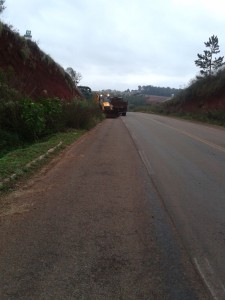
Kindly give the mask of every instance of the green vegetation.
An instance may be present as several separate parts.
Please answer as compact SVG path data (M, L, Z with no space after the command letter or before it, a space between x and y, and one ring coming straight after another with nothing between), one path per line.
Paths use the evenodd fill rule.
M144 95L140 95L130 96L126 98L129 103L129 111L135 111L168 115L210 123L225 126L225 115L224 102L225 88L224 84L225 80L225 68L220 70L214 75L202 77L198 77L194 80L191 83L186 89L180 90L180 92L169 100L161 103L147 103ZM218 99L220 99L221 105L221 109L218 105Z
M177 89L168 87L158 87L150 85L146 85L148 86L138 86L138 91L140 94L149 95L163 96L170 97L177 94L181 91L181 89Z
M0 13L2 13L5 8L4 5L5 0L0 0Z
M174 99L175 102L182 102L180 103L195 101L195 103L199 105L203 105L206 100L213 99L216 97L219 97L223 95L224 91L225 69L221 69L221 70L217 72L218 73L214 75L209 77L205 77L197 78L191 82L190 86L185 89L178 94Z
M21 36L17 30L11 25L5 24L0 21L0 37L2 36L3 41L6 46L4 47L8 57L12 57L12 67L7 60L8 68L15 68L13 71L17 73L17 78L10 82L10 86L16 86L17 90L22 90L23 93L29 84L29 79L33 78L29 72L22 74L18 77L18 74L14 63L20 58L22 59L24 65L30 66L30 71L32 72L36 69L37 61L41 61L45 66L47 71L51 74L60 74L64 79L71 91L74 91L74 84L73 79L69 75L59 64L55 62L51 56L43 52L38 46L36 42L25 38L25 36ZM35 87L32 88L35 90ZM25 69L28 70L28 68Z
M44 162L48 160L57 153L67 146L71 144L75 141L82 135L87 131L81 130L70 129L65 132L57 133L46 137L33 144L30 144L21 148L11 151L1 157L0 158L0 183L4 179L9 177L13 174L16 174L19 178L23 175L28 175L38 168ZM58 147L54 153L48 153L43 161L38 162L28 169L27 165L42 155L46 154L49 149L56 147L60 143L62 144ZM0 185L1 190L7 187L4 185Z
M36 141L45 136L57 132L66 130L68 128L85 129L89 129L96 125L104 117L92 99L86 100L75 99L66 102L62 101L58 98L43 98L34 101L30 98L24 96L16 90L11 88L8 83L6 74L2 71L0 71L0 156L13 148L32 142Z
M172 100L173 101L168 101L168 103L160 103L148 104L137 106L132 111L139 112L157 114L181 118L189 120L193 120L202 122L210 124L213 124L225 127L225 111L217 110L208 111L204 112L190 112L186 111L178 110L176 106L172 107L178 103Z
M197 76L190 84L187 88L178 90L166 88L159 89L159 88L151 86L138 87L138 90L136 94L132 96L128 95L129 109L131 111L136 111L169 115L220 125L225 127L225 70L223 60L224 56L213 59L213 55L220 53L217 36L213 36L209 38L209 41L204 44L210 50L205 50L203 55L198 54L198 59L194 62L201 69L200 72L201 76ZM149 103L145 100L147 95L162 95L172 96L170 100L159 103Z
M0 35L6 46L4 50L6 53L5 57L12 58L12 66L7 59L8 68L0 69L0 187L2 181L13 174L21 175L27 174L43 162L38 160L33 167L26 168L28 164L42 156L44 162L51 154L45 155L48 150L55 147L60 144L60 149L73 142L82 134L93 127L104 118L103 114L95 103L90 89L89 95L78 98L80 93L76 90L76 85L81 78L81 74L74 72L74 77L72 77L48 55L41 51L36 43L23 37L9 25L4 24L0 21ZM30 80L31 72L35 72L38 62L41 62L41 68L49 73L54 73L52 77L53 83L55 78L59 81L62 80L62 90L65 89L67 100L54 97L49 97L47 90L39 90L37 94L33 93L37 89L35 79ZM18 72L13 63L22 61L23 72L18 76ZM0 13L4 8L4 1L0 1ZM45 87L48 89L48 82Z
M123 98L127 101L128 101L128 110L131 111L138 111L142 109L146 104L146 100L145 96L141 95L127 95Z
M104 118L100 110L91 97L87 100L75 99L71 99L71 101L63 101L58 98L43 98L34 100L23 95L16 90L10 87L9 82L10 74L4 72L0 69L0 182L13 173L19 176L30 173L34 167L27 169L26 165L41 155L43 155L51 148L62 142L60 149L73 142L82 134L93 127ZM1 188L5 189L5 185L0 184ZM41 164L39 161L35 168ZM44 158L48 159L49 155Z
M82 78L82 77L81 73L78 72L73 69L74 68L68 67L66 70L67 74L68 73L72 80L75 86L77 87L78 84Z
M204 54L197 54L198 58L199 59L195 60L195 64L199 67L200 67L200 74L205 77L206 76L210 76L216 71L224 64L223 61L224 57L222 57L214 58L214 61L213 59L213 55L217 54L220 52L218 42L218 37L213 35L213 36L209 38L209 41L204 43L207 48L209 48L209 50L204 50Z
M20 50L20 54L21 58L25 61L29 59L31 54L30 48L29 47L25 39L24 45Z
M52 98L47 96L47 92L41 96L33 98L25 92L26 84L30 84L29 79L29 72L22 74L18 77L13 67L9 65L8 68L0 69L0 188L5 189L6 185L11 185L18 176L20 178L30 173L41 165L53 155L49 153L46 156L46 152L53 147L56 153L68 145L72 143L85 132L93 127L104 118L98 106L95 104L92 93L88 97L73 98L69 100L60 99L56 97ZM16 52L22 60L26 66L31 65L35 71L36 61L39 59L46 64L46 70L53 71L60 73L71 91L71 95L79 95L71 78L62 67L55 63L51 57L43 53L38 47L36 43L22 37L9 26L0 22L0 35L3 31L5 35L11 41L17 41L13 45L9 43L6 50L10 55ZM5 179L10 178L10 176L12 180L6 184ZM36 159L36 164L27 165ZM32 56L36 52L35 61ZM42 156L42 161L37 159ZM59 147L55 148L60 143Z
M41 51L36 43L21 36L11 27L0 22L0 35L4 32L10 41L5 51L9 54L18 53L23 62L23 66L33 66L29 70L34 71L38 62L32 58L35 52L37 54L36 58L44 62L49 73L60 73L60 79L64 80L71 93L71 98L76 93L79 98L74 98L66 101L56 97L52 98L47 96L47 92L32 98L33 93L32 89L26 95L25 88L29 81L29 74L25 72L17 77L14 68L9 65L7 70L0 70L0 181L14 173L20 174L29 173L33 167L28 170L26 165L40 156L45 154L48 149L54 147L62 141L62 148L76 140L84 132L92 128L105 117L93 99L93 94L90 88L85 86L78 86L79 92L77 90L77 86L82 76L71 68L64 69L60 66L48 55ZM223 57L212 60L213 55L219 53L218 39L213 35L205 45L211 50L204 51L204 55L198 54L198 60L194 62L200 67L202 77L198 77L185 89L177 89L151 86L138 86L138 90L122 92L107 90L107 93L122 95L129 104L129 111L138 111L177 116L190 119L196 119L225 126L225 110L216 109L208 107L207 101L224 97L225 69L217 69L223 65ZM146 101L148 95L171 97L169 101L158 103L150 103ZM4 1L0 0L0 7L2 12ZM11 44L10 36L17 43Z
M33 168L37 168L42 162L40 162L31 168L27 169L27 164L36 159L40 156L45 154L49 149L61 143L60 149L72 143L86 131L90 129L103 119L103 115L98 107L91 98L88 100L74 99L70 101L62 101L58 98L43 98L34 101L30 98L24 96L14 89L10 87L7 80L9 75L0 70L0 182L13 174L20 176L32 172ZM44 160L45 161L51 155L47 155ZM5 185L0 184L1 188L5 188Z

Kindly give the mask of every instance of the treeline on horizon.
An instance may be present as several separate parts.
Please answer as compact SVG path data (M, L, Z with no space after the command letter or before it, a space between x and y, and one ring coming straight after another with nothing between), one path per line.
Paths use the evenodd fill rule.
M142 94L149 95L164 96L169 97L177 95L182 89L179 89L167 87L160 87L149 85L145 86L138 86L138 92Z
M167 87L160 87L151 85L141 86L139 85L137 90L132 90L128 89L123 92L121 91L109 89L104 89L97 92L102 93L106 93L118 95L124 96L123 95L127 96L142 95L151 95L160 96L171 97L176 95L184 89L179 89Z

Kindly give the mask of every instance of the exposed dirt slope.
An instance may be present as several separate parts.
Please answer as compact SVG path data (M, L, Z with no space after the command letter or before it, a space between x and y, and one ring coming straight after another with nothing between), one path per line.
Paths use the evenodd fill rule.
M146 95L146 102L149 103L158 103L166 101L169 97L161 96L152 95L148 95L147 97Z
M35 42L33 42L22 37L17 33L12 31L8 26L0 24L0 68L6 71L10 85L18 90L23 94L35 99L42 96L57 97L67 100L80 96L79 92L75 89L73 87L71 79L68 74L65 73L64 69L57 64L54 60L42 51L40 49Z
M224 94L218 97L215 97L208 99L200 101L192 100L188 102L188 101L182 105L182 111L191 112L205 112L218 110L223 111L225 111L225 91Z

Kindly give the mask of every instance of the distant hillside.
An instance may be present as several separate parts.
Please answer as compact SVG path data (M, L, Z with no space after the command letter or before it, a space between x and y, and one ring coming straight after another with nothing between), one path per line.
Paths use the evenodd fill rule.
M145 86L138 86L138 90L137 92L145 95L149 95L162 96L169 98L173 96L178 94L181 90L182 89L178 89L167 87L160 87L149 85Z
M75 97L80 97L79 90L75 89L72 81L70 77L61 66L56 63L52 58L41 50L36 43L30 40L27 40L16 32L12 31L7 25L0 23L0 69L2 69L6 75L7 79L9 85L17 90L22 94L35 99L39 98L44 95L50 97L58 97L65 100L70 100Z
M169 99L171 97L162 96L148 95L150 96L145 96L146 101L147 105L149 103L160 103L165 101Z

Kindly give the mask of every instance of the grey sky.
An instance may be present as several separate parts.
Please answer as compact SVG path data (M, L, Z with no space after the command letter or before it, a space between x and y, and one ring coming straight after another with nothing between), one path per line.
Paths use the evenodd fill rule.
M129 0L38 0L34 1L26 0L5 0L6 9L1 16L2 20L11 25L23 35L28 30L32 30L32 39L38 42L40 48L49 55L64 68L71 67L82 74L83 78L79 84L90 86L94 91L108 88L120 90L131 89L137 89L138 85L152 85L177 88L186 86L195 76L199 71L193 62L197 57L197 53L202 53L205 48L204 43L213 34L219 36L220 56L225 55L225 37L224 33L225 23L224 13L225 9L225 0Z

